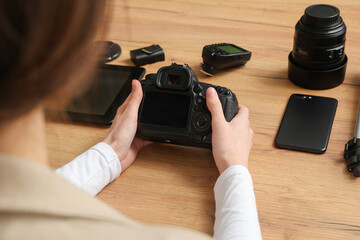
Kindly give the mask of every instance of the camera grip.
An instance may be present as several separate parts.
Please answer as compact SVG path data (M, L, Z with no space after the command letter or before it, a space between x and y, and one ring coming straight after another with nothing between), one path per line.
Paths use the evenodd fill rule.
M214 86L218 93L219 98L223 109L225 119L229 122L234 118L238 111L238 102L235 94L230 90L226 88L218 86Z
M226 105L224 109L223 108L224 114L226 121L230 122L236 115L238 112L238 103L236 98L232 99L233 98L227 98Z

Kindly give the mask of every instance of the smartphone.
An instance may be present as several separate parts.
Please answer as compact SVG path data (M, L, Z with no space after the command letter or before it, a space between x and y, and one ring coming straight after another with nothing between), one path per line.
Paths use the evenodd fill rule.
M276 147L315 153L323 153L326 151L337 107L338 101L333 98L314 96L299 94L294 94L290 97L279 129L275 141Z

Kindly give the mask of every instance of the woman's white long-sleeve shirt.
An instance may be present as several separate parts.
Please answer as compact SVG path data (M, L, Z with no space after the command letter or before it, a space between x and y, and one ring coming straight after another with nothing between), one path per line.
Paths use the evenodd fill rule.
M216 208L214 230L214 238L218 240L257 240L262 239L260 229L252 180L249 171L244 167L240 165L235 165L226 169L217 180L214 189ZM121 164L115 152L108 144L102 142L97 144L64 166L56 170L57 174L65 178L93 196L100 192L104 187L118 177L121 172Z

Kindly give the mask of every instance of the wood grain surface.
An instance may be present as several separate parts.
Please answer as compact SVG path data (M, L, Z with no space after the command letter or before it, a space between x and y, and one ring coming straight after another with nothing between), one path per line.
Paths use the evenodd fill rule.
M345 81L342 85L334 89L318 91L302 89L292 84L287 78L288 54L292 50L294 27L306 8L315 2L306 0L249 0L245 1L187 0L156 1L134 0L121 0L108 3L112 12L107 39L120 43L122 54L113 64L132 65L129 54L130 50L158 43L165 51L165 61L145 66L147 73L155 72L161 67L173 62L189 64L198 76L200 81L228 87L237 95L239 102L249 108L251 125L255 133L253 149L249 161L249 169L252 175L263 239L360 239L360 181L347 172L343 156L344 144L353 137L360 90L360 4L358 0L327 1L326 3L337 6L347 26L347 36L345 52L349 59ZM101 192L98 197L129 217L145 223L183 226L212 234L214 219L214 204L213 187L218 175L210 150L155 143L145 148L131 167ZM300 93L338 98L339 103L327 151L321 155L277 149L274 145L274 140L289 97L292 93ZM47 123L48 149L52 168L60 167L105 137L109 127L89 125L58 123ZM245 66L222 72L213 77L208 77L200 72L201 52L204 45L221 42L233 43L251 51L253 56Z

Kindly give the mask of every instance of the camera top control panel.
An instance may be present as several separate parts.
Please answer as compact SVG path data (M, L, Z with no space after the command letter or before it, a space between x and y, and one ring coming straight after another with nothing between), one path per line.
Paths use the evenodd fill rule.
M238 103L235 94L228 89L224 87L199 82L196 76L192 70L188 65L178 65L174 63L170 66L161 68L156 74L148 74L145 80L141 81L144 97L139 109L138 127L137 136L147 140L200 147L206 147L211 148L211 114L206 105L206 91L209 87L213 87L217 90L222 106L225 118L228 122L237 114L238 108Z

